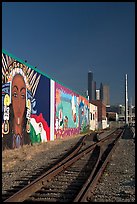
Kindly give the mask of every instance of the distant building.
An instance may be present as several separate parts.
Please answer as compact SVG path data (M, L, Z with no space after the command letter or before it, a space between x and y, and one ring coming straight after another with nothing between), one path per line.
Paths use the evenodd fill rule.
M118 114L119 121L120 120L125 120L125 106L124 106L120 104L121 105L111 105L111 106L106 108L107 113L108 117L110 115L112 115L112 113Z
M96 100L100 100L100 89L96 89Z
M115 112L107 112L107 115L108 121L118 121L118 114Z
M98 129L98 110L97 106L90 103L90 130L94 130L93 131Z
M111 106L106 108L106 111L109 112L113 112L117 113L122 116L126 115L125 114L125 106L120 104L118 105L111 105Z
M89 102L91 102L92 96L92 85L93 81L92 83L93 79L93 74L90 70L88 73L88 90Z
M110 99L109 90L109 86L105 84L103 85L101 82L100 87L100 100L102 100L102 102L106 104L106 107L109 107L110 105Z
M91 100L96 100L96 82L94 81L92 81L92 88L91 86L92 91Z
M106 107L107 114L111 112L117 113L118 114L118 118L120 121L124 121L125 119L125 105L124 105L118 104L120 105L111 105L110 107ZM128 106L128 121L130 122L131 121L135 121L135 106Z
M99 129L103 129L107 128L107 124L106 109L106 105L100 100L92 100L92 102L91 103L96 106L97 106L98 110L98 127Z
M90 70L88 73L88 88L89 102L91 102L91 100L96 100L96 83L93 79L93 74Z
M125 106L120 104L119 106L118 104L118 114L124 116L125 112Z

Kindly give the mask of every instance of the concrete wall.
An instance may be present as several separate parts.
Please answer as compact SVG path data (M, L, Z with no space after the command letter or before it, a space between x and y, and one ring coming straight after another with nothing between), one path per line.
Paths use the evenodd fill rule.
M100 100L92 100L92 104L96 105L98 109L98 129L103 129L107 128L107 122L106 111L106 107L104 103Z
M102 120L102 129L106 129L108 127L107 118L105 119L107 120Z
M98 108L98 121L101 122L102 120L106 120L106 107L104 103L100 100L92 100L92 104L96 105Z
M4 51L2 54L2 142L3 150L5 147L10 148L17 148L25 144L44 142L50 141L55 139L55 138L67 136L80 133L86 131L89 127L89 103L87 99L51 79L41 72L30 65L19 59Z

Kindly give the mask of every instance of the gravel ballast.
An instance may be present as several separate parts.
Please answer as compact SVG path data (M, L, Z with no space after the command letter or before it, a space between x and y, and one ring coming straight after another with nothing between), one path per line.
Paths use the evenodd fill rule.
M110 162L107 166L102 177L101 178L94 192L94 202L135 202L135 145L130 129L127 128L125 133L118 143L119 143L112 157Z
M46 143L36 144L32 146L28 145L23 146L22 148L11 150L4 150L2 153L2 194L6 193L7 190L11 189L15 186L19 185L21 178L22 178L28 175L29 176L36 173L36 171L40 169L40 168L47 167L49 166L60 158L71 148L76 144L83 135L76 135L78 136L73 136L62 139L56 139L55 141L51 141Z
M62 139L58 139L54 141L41 144L37 144L33 146L29 146L27 145L19 149L11 150L4 150L2 153L2 194L6 193L7 190L11 189L15 186L19 184L21 179L27 175L35 174L38 169L43 167L47 167L58 159L74 145L78 142L82 135L77 135L79 136L75 136ZM124 202L128 202L135 201L135 144L130 130L127 128L125 135L121 138L113 156L110 163L109 163L94 192L94 198L92 202L117 202L121 201Z

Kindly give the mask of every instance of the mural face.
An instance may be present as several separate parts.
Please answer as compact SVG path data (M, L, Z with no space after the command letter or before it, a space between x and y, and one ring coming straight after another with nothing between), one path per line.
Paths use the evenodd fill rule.
M18 146L23 144L23 119L24 119L23 117L25 113L26 99L26 86L23 78L20 74L16 74L13 78L12 82L11 95L11 101L13 109L13 116L14 114L13 123L13 129L14 133L13 140L13 147L18 147Z
M11 92L12 103L14 114L14 119L13 123L14 129L16 133L19 132L20 132L21 135L21 128L23 124L23 116L25 112L26 100L26 86L24 80L22 76L18 74L16 74L13 79L12 84L12 94Z
M50 95L50 79L42 76L41 75L25 65L10 57L8 55L2 54L2 110L3 114L2 127L2 136L3 150L5 147L12 148L18 148L24 144L28 144L38 142L44 142L50 139L50 130L49 125L50 117L49 113L50 105L49 99ZM44 86L46 86L46 92L44 88L44 95L40 98L41 93Z
M79 127L79 115L78 111L79 99L78 95L73 92L70 90L57 83L55 83L55 98L56 96L55 103L55 138L72 135L73 134L78 134L80 130Z

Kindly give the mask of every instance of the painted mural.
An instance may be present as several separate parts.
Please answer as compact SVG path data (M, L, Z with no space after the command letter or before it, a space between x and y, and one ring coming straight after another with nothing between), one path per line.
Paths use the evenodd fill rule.
M74 92L67 88L57 83L55 83L55 129L54 134L55 132L55 138L67 136L69 136L73 134L77 134L80 132L79 123L79 95L74 93Z
M8 148L12 149L21 147L25 144L31 144L50 141L60 137L75 135L88 130L89 128L89 103L87 99L67 88L58 83L42 74L29 65L4 52L2 55L2 149Z
M50 97L50 79L40 74L24 64L3 53L2 54L2 143L3 149L7 147L8 148L17 148L25 144L32 144L36 142L42 142L50 140L50 101L49 103ZM45 86L44 90L44 94L42 91Z
M89 101L85 98L83 96L79 95L79 118L80 132L87 132L85 131L89 130Z

